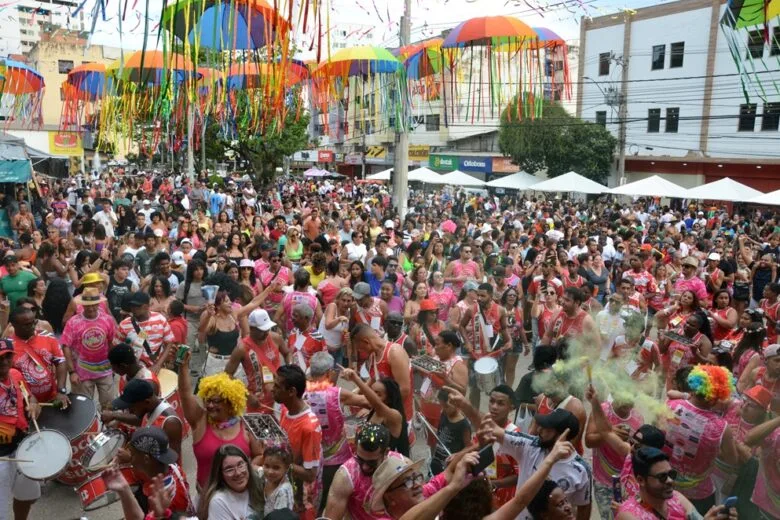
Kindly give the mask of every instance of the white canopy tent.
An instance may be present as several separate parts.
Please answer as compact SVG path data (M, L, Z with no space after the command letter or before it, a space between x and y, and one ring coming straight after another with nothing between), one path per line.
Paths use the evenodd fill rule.
M656 175L609 190L610 194L618 195L641 196L659 197L682 198L687 197L687 190L682 187Z
M567 173L530 186L528 189L536 191L551 192L573 192L589 194L600 194L608 191L607 187L580 175L575 172L571 171Z
M441 176L438 183L456 186L484 186L485 182L458 170L456 170Z
M687 192L685 196L689 199L746 202L761 196L761 192L727 177L716 181L690 189Z
M521 170L520 172L493 180L486 183L486 187L510 189L519 189L517 190L527 189L539 182L538 178Z
M368 176L365 179L370 180L389 181L391 174L394 169L390 168Z
M780 190L776 190L759 196L749 201L750 203L768 205L780 205Z
M432 170L425 167L421 167L414 170L408 171L408 180L421 182L429 184L440 184L439 180L442 176Z

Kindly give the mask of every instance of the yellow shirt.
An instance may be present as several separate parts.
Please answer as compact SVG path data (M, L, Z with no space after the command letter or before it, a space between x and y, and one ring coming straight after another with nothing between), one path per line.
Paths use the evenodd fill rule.
M324 270L319 274L314 274L312 265L308 265L302 268L308 272L309 272L310 276L310 283L313 288L317 289L319 283L325 279L326 275L326 271Z

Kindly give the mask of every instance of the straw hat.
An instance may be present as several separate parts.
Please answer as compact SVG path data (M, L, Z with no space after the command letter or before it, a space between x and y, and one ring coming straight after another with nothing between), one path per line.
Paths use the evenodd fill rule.
M77 305L86 306L98 305L102 302L106 300L98 289L94 287L85 287L81 294L75 297L74 300Z
M372 477L373 491L370 504L370 511L376 512L385 510L383 499L384 494L396 479L406 474L419 469L425 460L414 462L410 459L406 457L400 459L393 457L387 457L379 466Z

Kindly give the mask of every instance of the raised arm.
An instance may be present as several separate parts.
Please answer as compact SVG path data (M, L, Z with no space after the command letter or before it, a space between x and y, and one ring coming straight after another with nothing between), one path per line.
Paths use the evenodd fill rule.
M178 388L185 418L194 430L205 415L205 411L198 402L193 391L189 365L191 357L191 352L187 352L184 357L181 363L178 374Z
M393 436L400 435L405 418L396 410L390 407L384 403L368 384L365 383L354 370L348 368L341 371L341 377L354 383L358 388L367 401L368 406L375 411L376 414L382 418Z

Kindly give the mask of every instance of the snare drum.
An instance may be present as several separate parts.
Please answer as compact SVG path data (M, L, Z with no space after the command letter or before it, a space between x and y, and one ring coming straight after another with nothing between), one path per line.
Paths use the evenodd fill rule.
M190 431L190 426L184 416L178 388L178 375L174 372L168 369L163 369L157 374L160 384L160 390L162 398L172 406L177 415L181 420L183 427L182 436L185 437L189 435Z
M42 430L29 435L22 440L17 448L15 457L21 460L26 460L31 462L17 462L17 466L20 472L31 479L40 481L55 478L67 467L71 459L71 446L67 437L58 431L50 430Z
M89 479L79 486L75 488L81 502L84 511L90 511L107 506L117 501L118 497L115 492L109 490L104 480L101 475L96 475Z
M124 444L126 440L124 433L118 430L108 430L100 433L89 442L80 460L81 466L85 469L90 472L100 471L111 462L119 450Z
M95 435L100 432L101 428L96 406L93 400L83 395L71 393L69 397L71 404L67 409L44 407L38 419L39 427L58 431L65 435L70 441L72 452L72 457L67 468L57 479L61 483L73 486L79 485L89 477L89 472L81 466L81 461L85 451Z
M489 394L500 382L500 378L498 361L494 358L490 357L484 357L474 362L474 372L475 374L477 387L484 393Z

